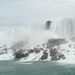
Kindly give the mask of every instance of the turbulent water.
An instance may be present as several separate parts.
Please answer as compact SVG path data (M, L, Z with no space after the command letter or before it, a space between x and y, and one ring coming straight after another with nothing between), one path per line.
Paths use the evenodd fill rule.
M35 62L21 62L7 61L0 61L0 75L75 75L75 64L66 64L54 62L49 62L51 61L47 62L49 61L41 61L37 62L39 61Z
M49 38L50 39L53 38L58 38L62 37L68 40L72 39L72 37L74 41L75 39L75 18L66 18L62 20L61 21L52 23L50 27L50 29L46 30L45 27L46 24L39 25L35 26L30 26L27 28L18 28L20 27L16 28L11 28L4 30L0 30L0 51L1 53L5 45L7 45L7 48L10 50L6 51L9 53L5 55L5 54L0 55L0 59L2 60L3 59L9 60L11 59L12 61L13 57L12 58L13 53L12 50L9 49L11 46L18 42L19 42L23 41L24 43L23 48L28 49L34 48L36 45L40 45L47 42ZM67 44L62 45L61 48L61 49L65 49L65 51L63 51L63 52L67 59L71 58L70 59L70 61L74 60L75 57L74 52L75 54L74 45L75 45L74 42L69 41L69 43ZM70 48L68 47L71 43L71 47ZM68 51L69 49L69 53L67 53ZM7 58L11 57L10 58L10 59Z

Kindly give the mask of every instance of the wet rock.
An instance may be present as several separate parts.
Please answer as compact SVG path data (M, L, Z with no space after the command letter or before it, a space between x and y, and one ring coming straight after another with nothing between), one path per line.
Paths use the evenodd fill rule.
M65 39L61 38L57 39L49 39L47 45L47 46L52 47L63 44L67 43L67 41Z
M29 56L29 53L26 53L22 56L25 57Z
M64 49L60 50L62 51L66 50Z
M50 56L54 56L58 53L56 48L52 49L50 49Z
M29 53L33 53L35 51L31 49L30 51L29 49Z
M66 51L69 52L69 50Z
M44 49L42 48L40 48L38 49L44 51Z
M50 26L52 22L51 21L47 21L45 25L45 29L47 30L50 29Z
M71 47L71 45L68 46Z
M59 54L59 58L65 59L65 58L64 54Z
M53 61L57 60L61 60L60 59L56 57L58 56L53 56L52 55L51 60L55 60Z
M43 60L47 59L48 55L48 53L44 51L43 54L40 59Z
M17 52L16 55L16 59L19 59L24 57L24 54L21 52Z
M14 52L13 56L14 54L16 58L14 59L18 59L29 56L29 53L25 53L25 54L21 52L17 51L19 52Z
M39 48L38 50L35 50L35 53L40 53L40 52Z
M35 53L40 53L40 49L36 48L33 49Z

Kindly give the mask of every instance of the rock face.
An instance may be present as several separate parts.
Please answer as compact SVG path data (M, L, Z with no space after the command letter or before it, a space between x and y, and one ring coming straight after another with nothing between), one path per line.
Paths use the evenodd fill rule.
M32 49L28 51L30 52L28 53L33 53L35 51Z
M43 60L47 59L48 55L48 53L44 51L42 57L39 59Z
M48 49L55 46L67 43L68 42L64 39L62 38L58 38L60 39L49 39L47 43L47 47Z
M50 56L54 56L58 53L55 47L54 49L50 49Z
M21 52L14 53L16 54L16 59L20 59L21 58L26 57L30 54L29 53L25 53L25 54Z
M64 54L58 52L56 48L52 49L50 49L50 52L51 60L56 60L65 59L65 58Z
M47 21L45 25L45 29L48 30L49 29L52 22L51 21Z

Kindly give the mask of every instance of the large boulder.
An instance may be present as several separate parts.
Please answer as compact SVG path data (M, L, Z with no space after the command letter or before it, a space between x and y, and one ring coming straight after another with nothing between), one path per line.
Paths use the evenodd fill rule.
M50 49L50 56L54 56L58 53L56 48L52 49Z
M59 59L65 59L65 58L64 54L61 53L58 55Z
M20 59L21 58L26 57L30 54L29 53L25 53L25 54L21 52L20 52L13 53L16 55L16 59Z
M40 49L36 48L34 48L34 52L36 53L40 53Z
M43 54L40 59L43 60L47 59L48 55L48 53L44 51Z
M52 60L61 60L56 56L52 56L51 59Z
M59 45L67 43L67 41L65 39L61 38L56 39L52 38L54 39L49 39L47 43L47 48L53 47Z
M30 52L28 53L33 53L35 51L32 49L28 51Z

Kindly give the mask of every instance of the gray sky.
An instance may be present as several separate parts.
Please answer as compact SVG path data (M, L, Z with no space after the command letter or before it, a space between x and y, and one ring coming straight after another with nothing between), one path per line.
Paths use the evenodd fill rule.
M75 0L0 0L0 26L12 26L17 25L15 26L22 25L34 25L43 23L47 21L47 20L51 20L52 22L55 21L59 21L59 20L64 18L67 17L74 17L75 15Z

